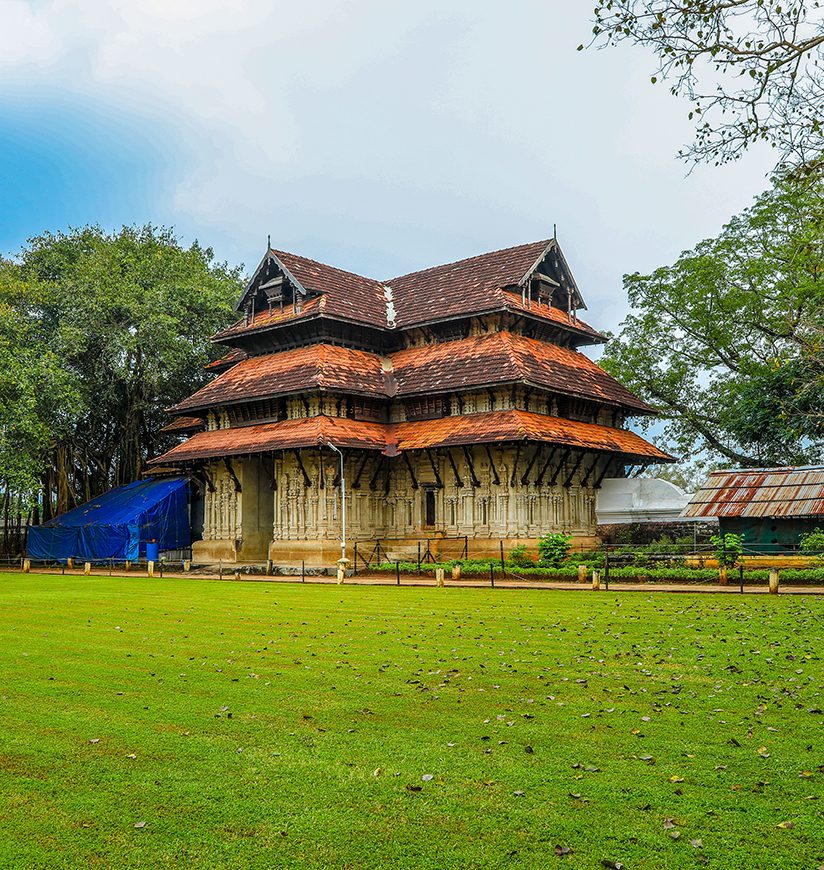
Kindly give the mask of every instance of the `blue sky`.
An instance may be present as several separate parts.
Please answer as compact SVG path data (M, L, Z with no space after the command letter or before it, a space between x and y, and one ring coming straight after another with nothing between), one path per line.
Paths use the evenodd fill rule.
M75 0L0 0L0 252L12 253L33 234L94 221L107 227L146 222L175 226L181 238L211 245L219 258L254 266L270 233L275 245L383 279L409 270L551 235L553 223L589 306L588 320L601 329L615 329L627 310L620 275L673 261L680 251L711 234L766 186L770 155L756 152L730 168L701 167L690 175L674 154L691 135L686 106L649 81L654 62L640 49L575 51L590 31L586 4L543 2L366 2L261 3L244 0L139 0L90 4Z

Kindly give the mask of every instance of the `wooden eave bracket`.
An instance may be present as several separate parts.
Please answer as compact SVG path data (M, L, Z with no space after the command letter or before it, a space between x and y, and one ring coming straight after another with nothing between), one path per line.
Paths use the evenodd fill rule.
M311 479L308 474L303 464L299 449L295 448L293 451L299 468L301 472L303 477L304 485L307 488L311 486Z
M234 486L235 492L239 494L242 493L242 486L234 470L230 460L228 457L224 457L224 464Z

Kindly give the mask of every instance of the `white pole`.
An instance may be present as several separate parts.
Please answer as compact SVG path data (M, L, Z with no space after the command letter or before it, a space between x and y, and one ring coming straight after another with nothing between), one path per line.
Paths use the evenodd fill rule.
M330 443L328 446L340 456L340 482L341 504L341 558L346 560L346 513L345 490L344 463L344 455L337 447Z

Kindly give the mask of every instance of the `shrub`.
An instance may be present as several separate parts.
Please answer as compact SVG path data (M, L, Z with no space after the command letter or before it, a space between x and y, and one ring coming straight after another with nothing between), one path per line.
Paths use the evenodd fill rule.
M800 551L802 554L815 556L824 559L824 529L817 528L812 531L801 535L800 542Z
M730 533L722 536L718 535L711 538L711 543L714 548L719 567L735 567L738 563L743 551L743 536Z
M571 536L563 533L548 533L538 541L539 557L540 566L561 567L566 559L569 553L571 545Z
M511 549L506 560L507 564L517 567L535 567L535 561L529 553L526 545L520 544Z

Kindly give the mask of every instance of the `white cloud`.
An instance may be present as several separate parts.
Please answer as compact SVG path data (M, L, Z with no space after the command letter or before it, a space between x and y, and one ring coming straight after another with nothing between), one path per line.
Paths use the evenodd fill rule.
M110 0L106 4L74 0L14 1L1 3L0 74L7 84L30 98L54 89L92 99L107 113L130 112L173 128L185 150L173 183L148 219L171 222L213 244L221 256L255 262L268 232L278 244L383 277L426 264L550 234L555 221L597 325L614 327L625 308L620 273L665 263L743 206L763 185L768 161L756 156L738 167L700 171L688 177L672 155L691 134L683 107L662 88L649 87L647 58L637 50L575 52L589 30L586 8L540 0L514 0L510 3L377 0L295 2L247 0Z

